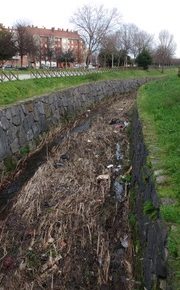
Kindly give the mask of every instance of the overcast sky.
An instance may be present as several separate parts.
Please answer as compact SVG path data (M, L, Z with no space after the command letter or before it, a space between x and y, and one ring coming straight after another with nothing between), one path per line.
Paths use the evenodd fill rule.
M2 0L1 5L0 22L6 26L13 26L18 20L22 20L36 26L49 28L54 27L56 28L73 29L72 25L69 21L74 12L85 4L90 4L98 6L102 4L108 9L117 8L121 15L122 22L136 24L141 29L152 34L157 38L160 31L166 29L172 34L177 45L176 56L180 58L180 28L179 30L180 23L179 0L172 0L170 1L160 0L90 0L31 0L27 1L23 0Z

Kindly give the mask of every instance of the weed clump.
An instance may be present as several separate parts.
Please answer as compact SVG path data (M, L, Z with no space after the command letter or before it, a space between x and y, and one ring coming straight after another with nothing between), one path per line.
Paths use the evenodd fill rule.
M159 209L155 208L152 202L152 201L149 200L144 203L143 212L145 215L150 216L148 217L152 220L156 220L158 218L159 214Z

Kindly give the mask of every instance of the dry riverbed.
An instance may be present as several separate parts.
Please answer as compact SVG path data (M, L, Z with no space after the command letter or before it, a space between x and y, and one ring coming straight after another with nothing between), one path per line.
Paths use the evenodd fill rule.
M39 167L35 173L16 195L10 211L0 222L0 290L30 290L49 289L63 290L86 289L111 289L126 290L135 289L133 277L133 250L128 222L129 206L128 190L131 167L129 159L129 143L128 139L129 117L128 113L134 102L134 96L124 96L112 101L106 101L94 112L87 110L83 122L90 120L89 129L83 130L74 130L47 154L47 161ZM77 125L76 121L73 126Z

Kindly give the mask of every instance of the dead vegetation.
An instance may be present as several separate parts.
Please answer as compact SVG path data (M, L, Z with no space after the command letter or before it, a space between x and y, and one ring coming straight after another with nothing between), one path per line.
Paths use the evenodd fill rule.
M127 112L132 105L133 99L127 97L116 101L112 104L108 103L103 105L97 114L91 116L91 127L88 131L80 133L71 133L60 145L53 148L46 163L39 167L34 175L20 191L7 218L0 225L0 261L1 265L0 282L1 289L5 290L20 289L24 290L53 289L63 290L86 289L114 289L123 290L133 289L132 265L132 249L128 224L128 182L124 177L129 171L127 128L121 124L127 119ZM114 181L120 182L123 188L121 200L114 194ZM117 143L121 149L121 156L116 158ZM121 120L122 123L118 122L111 120ZM88 112L87 118L92 113Z

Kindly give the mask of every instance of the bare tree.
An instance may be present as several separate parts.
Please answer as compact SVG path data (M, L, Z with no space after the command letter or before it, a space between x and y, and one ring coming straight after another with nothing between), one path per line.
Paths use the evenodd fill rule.
M136 29L133 34L132 37L132 41L131 52L135 58L144 50L152 51L153 41L153 36L150 34L142 30L139 30L137 26Z
M18 22L15 26L15 41L17 49L17 50L19 53L21 60L21 68L23 64L23 56L27 55L28 54L30 55L35 54L36 47L35 44L33 37L33 35L29 32L27 24L20 22Z
M142 49L148 49L149 51L153 41L153 36L144 31L140 30L136 25L129 23L125 24L123 24L117 32L117 45L120 47L121 51L125 52L127 54L125 55L132 54L135 60L136 56L144 50ZM125 65L127 64L125 60Z
M116 48L118 56L118 64L116 65L120 66L120 62L121 58L124 53L123 47L124 48L122 40L122 34L120 30L118 30L118 32L117 30L115 34L116 36Z
M110 54L111 56L111 66L113 69L114 63L114 55L116 52L116 34L110 34L112 35L108 35L103 38L101 45L101 50L105 51L104 52L104 66L106 66L106 56Z
M45 59L49 61L50 65L51 68L52 62L52 61L55 57L55 40L53 36L49 36L47 42L46 54L46 58Z
M44 53L43 48L41 44L41 38L38 34L34 34L36 35L33 35L34 42L36 49L35 55L34 56L35 60L36 60L39 62L40 68L42 64L42 60Z
M118 11L115 8L109 11L102 6L98 7L94 7L90 5L84 5L83 7L78 9L77 11L71 19L71 21L75 26L78 30L87 47L87 51L86 64L88 66L90 62L91 55L99 49L100 44L101 44L104 37L109 33L110 33L115 26L119 22L120 18Z
M166 64L170 64L170 62L172 58L175 53L176 49L176 43L174 42L174 38L172 34L171 34L166 30L161 30L159 34L159 43L155 51L155 61L159 63L159 66L160 64L162 68L162 72L164 71L164 67Z
M137 27L133 24L123 24L117 32L117 37L118 41L117 42L120 47L121 47L121 51L123 51L126 55L126 56L131 52L132 47L133 43L132 44L133 37L137 29L136 29ZM126 66L127 64L127 57L125 59L124 65Z

